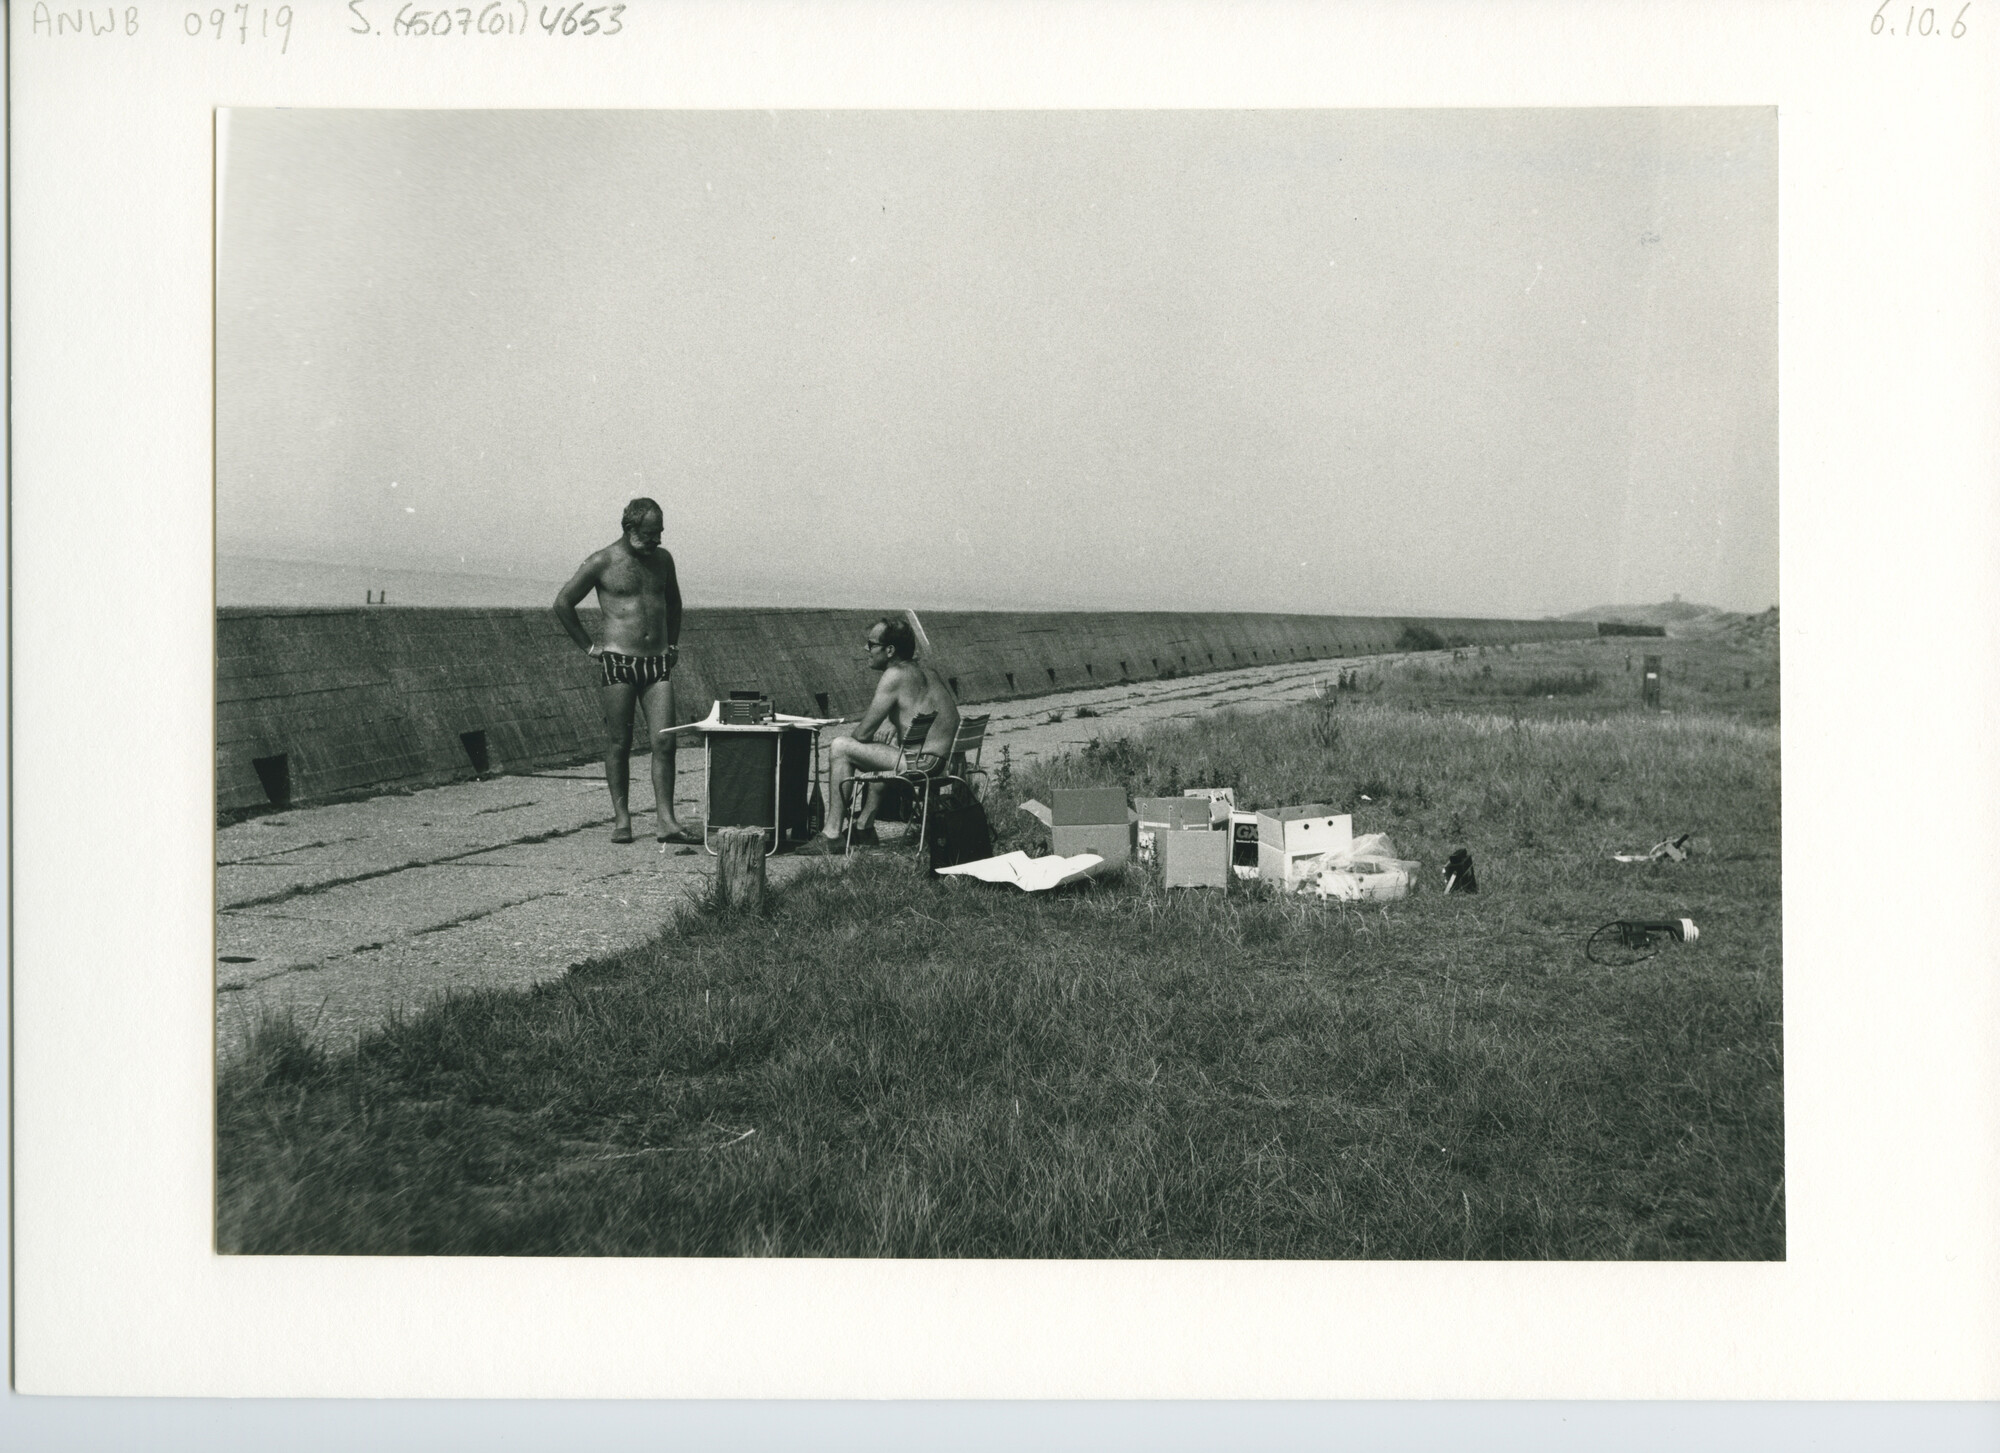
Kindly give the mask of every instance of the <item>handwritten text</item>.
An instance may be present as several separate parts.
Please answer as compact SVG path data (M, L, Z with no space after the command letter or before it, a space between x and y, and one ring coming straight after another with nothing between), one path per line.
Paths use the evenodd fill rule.
M102 14L96 7L52 10L38 0L31 13L31 34L58 37L72 34L97 36L114 35L133 36L139 32L139 11L137 6L124 6L122 14L117 6L103 6Z

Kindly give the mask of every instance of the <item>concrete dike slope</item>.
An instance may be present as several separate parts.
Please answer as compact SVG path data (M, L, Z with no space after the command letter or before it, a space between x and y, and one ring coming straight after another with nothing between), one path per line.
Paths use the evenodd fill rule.
M574 763L602 751L596 670L543 609L370 607L340 609L222 608L217 616L216 781L218 810L241 811ZM1410 628L1428 630L1450 645L1498 645L1596 636L1591 622L1223 613L922 612L934 657L964 702L995 701L1243 667L1358 656L1396 650ZM860 642L876 611L713 607L686 611L676 684L683 719L732 690L761 689L783 712L854 716L864 708L870 687Z

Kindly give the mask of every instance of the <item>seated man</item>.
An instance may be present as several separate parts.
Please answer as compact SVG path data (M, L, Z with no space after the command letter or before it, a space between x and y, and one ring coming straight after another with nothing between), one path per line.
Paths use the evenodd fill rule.
M837 737L830 745L831 789L824 832L803 851L830 854L844 853L847 785L857 770L890 771L903 764L903 752L896 746L870 740L886 722L903 736L914 719L928 713L935 717L923 742L909 744L908 769L931 775L942 773L959 724L959 710L944 679L916 660L916 634L904 619L883 617L869 626L866 643L869 669L882 674L873 698L852 736ZM873 818L879 803L879 788L871 792L855 819L855 842L874 842Z

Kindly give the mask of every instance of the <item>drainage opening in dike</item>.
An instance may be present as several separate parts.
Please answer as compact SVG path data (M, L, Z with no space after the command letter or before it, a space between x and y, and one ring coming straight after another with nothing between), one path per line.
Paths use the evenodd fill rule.
M489 770L490 758L486 735L483 728L458 734L462 746L475 772L483 774Z
M271 806L282 809L289 806L291 791L288 754L281 754L252 759L251 764Z

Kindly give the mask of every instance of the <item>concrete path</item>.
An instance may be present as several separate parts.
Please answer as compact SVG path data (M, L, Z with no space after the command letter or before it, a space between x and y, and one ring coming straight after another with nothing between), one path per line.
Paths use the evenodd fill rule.
M677 902L700 889L714 869L702 849L652 841L650 774L641 758L634 763L632 801L639 842L622 846L609 842L610 808L601 765L502 777L251 819L218 831L218 1050L225 1058L241 1047L245 1031L265 1009L287 1008L322 1043L336 1045L453 987L521 987L562 973L583 959L646 942L668 921ZM1371 657L1219 672L1176 680L1121 684L967 708L992 715L984 759L990 769L1006 746L1017 765L1163 720L1230 708L1266 708L1302 699L1341 670L1399 659ZM683 821L697 821L702 793L703 753L687 746L679 752L675 808ZM769 862L773 882L782 882L804 863L782 854Z

